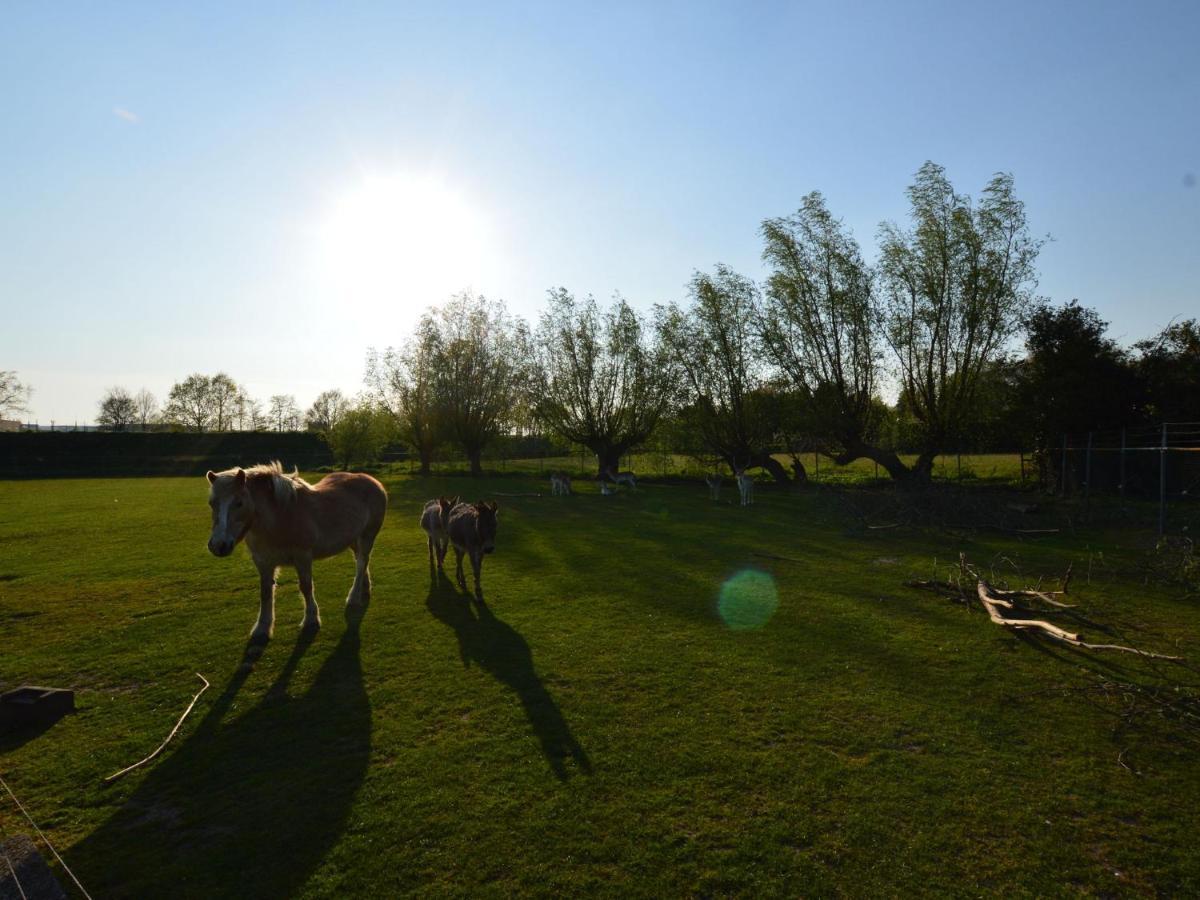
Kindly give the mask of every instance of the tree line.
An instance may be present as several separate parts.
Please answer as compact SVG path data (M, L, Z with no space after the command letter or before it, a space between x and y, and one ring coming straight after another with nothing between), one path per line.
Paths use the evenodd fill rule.
M486 297L465 293L428 310L400 344L367 352L364 390L356 399L328 390L302 415L291 395L276 395L264 406L224 373L191 376L174 385L156 420L196 430L309 428L326 434L343 463L368 459L390 440L406 443L427 474L439 447L456 446L478 475L485 450L502 434L546 434L592 451L600 472L616 468L622 455L651 441L731 469L763 468L780 482L807 478L800 452L819 452L842 464L870 458L899 481L928 481L936 455L957 450L1028 449L1046 455L1065 431L1076 433L1158 419L1200 420L1200 333L1194 320L1171 324L1159 335L1124 350L1106 335L1106 323L1077 301L1057 308L1036 295L1036 261L1045 239L1032 235L1010 174L994 175L976 199L955 190L942 167L927 161L908 188L908 222L880 224L874 264L818 192L808 194L793 214L764 220L759 228L767 276L761 285L724 265L692 274L685 302L659 305L643 316L619 296L606 306L557 287L532 325ZM102 398L100 422L116 429L154 421L153 398L116 388Z

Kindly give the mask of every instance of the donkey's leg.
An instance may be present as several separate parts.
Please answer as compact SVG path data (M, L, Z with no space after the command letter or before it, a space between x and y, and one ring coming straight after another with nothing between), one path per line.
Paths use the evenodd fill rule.
M260 610L258 619L251 634L251 642L266 642L273 635L276 566L255 560L260 576Z
M298 578L299 588L305 603L305 611L300 627L305 630L318 630L321 624L319 611L315 598L312 576L312 559L297 560L295 567Z
M463 559L463 551L456 545L454 549L456 556L456 579L458 586L462 589L466 590L466 583L463 568L462 557Z
M449 542L448 538L443 537L439 539L437 550L437 568L440 572L444 570L444 560L449 547Z
M471 561L473 570L474 580L475 597L479 600L483 599L480 580L481 574L482 553L478 550L471 552Z
M371 586L369 567L370 556L377 532L362 535L355 543L353 548L356 560L356 575L347 599L347 606L363 606L370 600Z
M430 532L427 537L429 563L432 568L435 564L435 540L433 535Z

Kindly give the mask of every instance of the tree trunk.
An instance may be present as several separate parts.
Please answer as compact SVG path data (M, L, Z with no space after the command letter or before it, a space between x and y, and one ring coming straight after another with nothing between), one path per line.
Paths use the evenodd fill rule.
M422 477L430 477L431 473L432 452L432 448L428 446L422 446L417 448L420 462L419 475Z
M860 458L867 458L877 463L885 469L893 480L899 483L910 483L921 479L916 466L911 469L902 462L894 451L886 449L877 448L864 443L856 443L849 446L840 454L833 458L838 465L846 465ZM929 480L927 472L925 480Z
M753 467L760 467L772 475L776 482L782 484L788 484L790 480L785 469L781 463L771 455L766 453L752 456L748 468ZM802 465L800 471L804 471Z
M468 448L467 453L470 464L470 474L474 477L478 477L482 476L483 472L481 464L481 458L482 448Z
M588 447L597 455L598 477L604 477L610 472L618 471L623 448L604 445L595 445Z

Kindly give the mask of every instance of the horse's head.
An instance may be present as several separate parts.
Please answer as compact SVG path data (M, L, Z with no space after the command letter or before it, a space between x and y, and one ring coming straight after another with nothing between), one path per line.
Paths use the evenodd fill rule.
M481 501L474 504L477 512L478 530L482 551L487 554L493 553L495 546L495 541L497 526L498 507L495 501Z
M228 556L250 528L253 520L254 504L247 486L246 472L240 468L219 473L208 471L206 476L210 485L209 502L212 512L212 531L207 547L213 555L220 557Z

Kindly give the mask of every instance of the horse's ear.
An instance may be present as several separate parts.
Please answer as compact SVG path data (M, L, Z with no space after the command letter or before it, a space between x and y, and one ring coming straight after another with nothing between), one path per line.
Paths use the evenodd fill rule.
M217 477L217 475L214 471L210 470L206 474L206 478L210 484L214 483Z
M239 487L243 486L246 480L246 474L244 470L240 468L238 468L235 476L236 482Z

